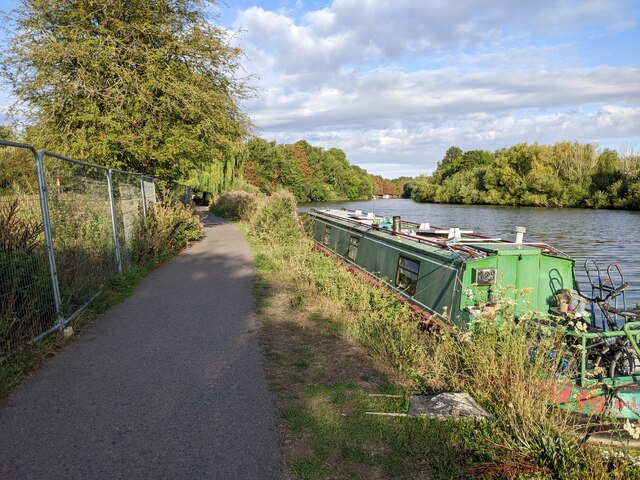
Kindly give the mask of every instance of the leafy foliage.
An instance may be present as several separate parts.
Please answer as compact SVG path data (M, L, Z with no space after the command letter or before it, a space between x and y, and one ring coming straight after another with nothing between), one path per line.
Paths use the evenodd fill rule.
M457 147L451 147L432 175L419 177L405 184L405 195L422 202L480 204L639 209L638 194L640 190L640 156L631 154L621 157L617 152L606 149L599 154L593 145L567 142L559 142L552 146L524 143L493 152L475 150L464 152Z
M147 217L142 219L136 226L135 239L132 246L132 256L137 265L152 265L170 258L182 249L186 247L189 242L198 240L202 237L204 226L198 214L192 207L173 202L158 202L150 209Z
M258 207L258 194L244 191L231 191L220 195L210 207L211 212L224 218L231 220L235 220L250 221Z
M280 188L285 188L292 192L298 201L328 201L340 199L359 199L370 198L373 193L393 193L385 188L397 193L397 187L387 180L369 175L365 170L349 163L344 152L336 148L325 149L314 146L303 140L290 145L278 144L274 141L270 142L259 138L253 138L248 142L246 162L244 164L244 178L265 193L269 194Z
M30 142L50 148L63 148L65 154L117 169L135 171L169 180L188 181L196 188L214 192L232 177L243 158L243 142L249 130L249 119L240 111L238 102L250 94L245 82L238 77L240 50L230 46L227 32L209 22L203 10L208 0L136 0L125 2L118 0L25 0L15 13L15 31L10 47L2 53L5 76L11 81L15 95L24 103L29 127L27 137Z

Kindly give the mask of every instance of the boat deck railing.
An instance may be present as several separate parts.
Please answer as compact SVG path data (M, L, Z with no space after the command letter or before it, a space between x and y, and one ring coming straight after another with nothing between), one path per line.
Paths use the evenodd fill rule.
M356 219L338 215L337 215L324 211L313 209L310 211L352 223L359 226L397 236L410 239L418 242L436 246L445 249L454 251L456 253L464 253L473 258L478 258L486 256L484 252L479 251L468 246L462 246L448 243L436 240L429 239L415 235L404 233L400 231L395 231L372 224L365 223ZM349 209L342 209L349 212Z

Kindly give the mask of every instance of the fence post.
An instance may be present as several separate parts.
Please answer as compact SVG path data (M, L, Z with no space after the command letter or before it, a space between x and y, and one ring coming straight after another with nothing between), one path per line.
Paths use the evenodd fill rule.
M142 194L143 204L143 214L146 219L148 213L147 208L147 203L145 187L144 175L140 175L141 190Z
M116 259L118 265L118 269L121 274L122 272L122 264L118 236L117 221L114 192L112 178L112 172L110 168L107 172L107 180L111 211L112 219L112 226Z
M51 223L50 218L43 160L45 150L41 150L36 156L36 169L41 210L42 214L45 242L48 258L51 281L57 320L54 328L61 328L66 323L62 312L62 304L56 263L55 252L53 246Z

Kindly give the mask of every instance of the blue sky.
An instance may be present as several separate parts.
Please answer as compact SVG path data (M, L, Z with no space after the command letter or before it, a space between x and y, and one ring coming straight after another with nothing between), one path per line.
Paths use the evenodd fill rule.
M597 143L600 147L640 153L640 0L539 0L535 2L514 2L510 0L340 0L328 1L274 0L268 1L230 0L216 7L223 27L240 31L234 41L245 50L244 73L258 75L252 82L259 90L259 96L245 103L244 108L254 121L257 135L284 143L304 139L317 146L343 148L350 161L386 178L431 172L450 145L493 150L522 142L552 143L563 140ZM0 120L10 100L7 90L0 92ZM0 9L6 11L18 2L0 0Z

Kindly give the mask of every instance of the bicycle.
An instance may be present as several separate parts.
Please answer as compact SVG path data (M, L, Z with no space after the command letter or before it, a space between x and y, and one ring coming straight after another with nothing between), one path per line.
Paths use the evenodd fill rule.
M602 337L591 339L586 345L587 370L595 371L594 376L599 377L605 376L610 378L630 376L634 374L636 369L637 357L635 350L632 346L630 338L632 334L609 336L602 329L592 328L588 332L602 333ZM590 298L578 292L578 295L588 302L596 305L602 313L606 321L609 331L616 331L627 330L619 326L615 316L619 316L624 320L624 324L640 321L640 306L630 310L619 309L608 303L619 295L628 287L628 283L623 283L620 287L612 288L604 298L598 297Z

